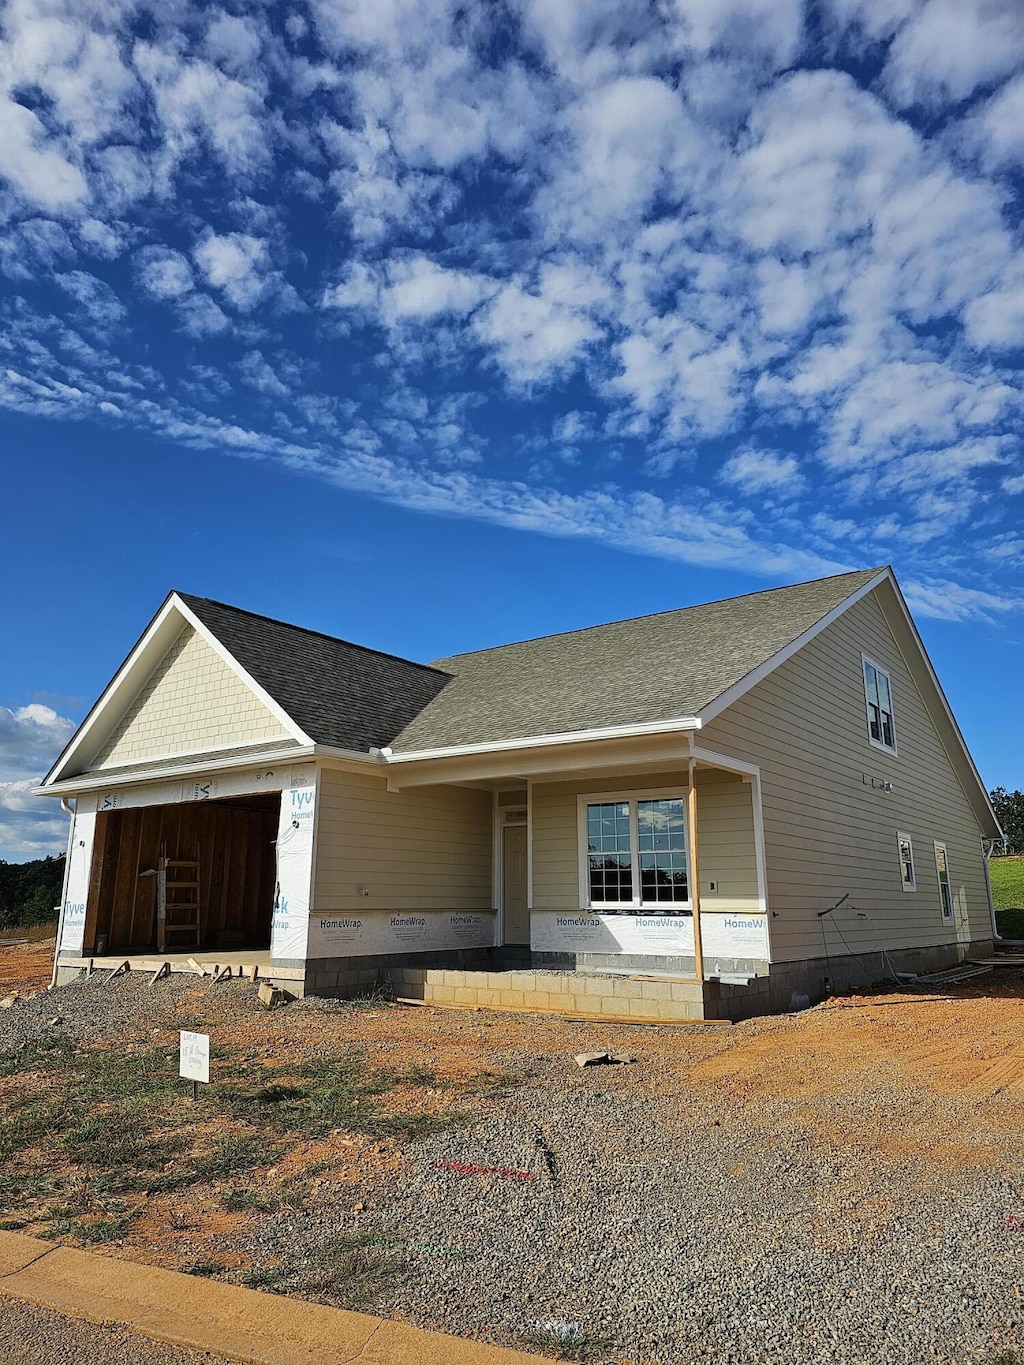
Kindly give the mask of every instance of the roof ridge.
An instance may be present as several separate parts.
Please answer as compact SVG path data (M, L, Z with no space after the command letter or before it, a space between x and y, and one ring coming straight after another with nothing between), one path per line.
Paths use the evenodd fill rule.
M421 670L434 673L446 677L450 676L445 671L430 664L426 664L392 653L380 650L320 631L242 608L235 605L206 597L200 597L173 589L174 594L187 604L194 603L207 603L258 620L307 634L334 644L341 644L366 654L399 662Z
M542 641L591 633L608 627L673 615L703 607L738 601L745 598L766 596L773 593L790 591L816 583L822 583L845 577L870 577L892 567L888 565L882 565L870 569L854 570L817 579L805 580L799 583L778 585L774 587L693 604L609 621L575 629L555 632L452 655L443 656L431 666L441 673L446 670L436 668L440 661L448 662L500 651Z

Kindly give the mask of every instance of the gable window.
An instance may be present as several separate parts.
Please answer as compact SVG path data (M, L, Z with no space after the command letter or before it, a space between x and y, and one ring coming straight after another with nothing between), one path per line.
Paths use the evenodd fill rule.
M659 792L579 797L581 868L581 904L586 908L608 911L649 909L670 913L689 913L685 794Z
M891 682L889 673L866 655L862 655L869 738L872 745L892 753L897 753L894 727Z
M940 902L943 922L951 924L955 922L946 844L936 840L934 844L936 867L938 881Z
M916 880L912 842L910 834L898 833L897 836L902 885L902 890L910 892L916 891Z

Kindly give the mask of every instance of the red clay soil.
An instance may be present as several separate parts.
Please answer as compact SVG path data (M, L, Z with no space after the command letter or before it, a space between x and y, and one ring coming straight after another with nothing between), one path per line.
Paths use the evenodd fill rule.
M19 944L8 947L0 947L0 999L15 991L22 995L31 993L49 986L51 978L55 948L55 940L51 938L39 941ZM0 932L0 940L21 937L16 930Z

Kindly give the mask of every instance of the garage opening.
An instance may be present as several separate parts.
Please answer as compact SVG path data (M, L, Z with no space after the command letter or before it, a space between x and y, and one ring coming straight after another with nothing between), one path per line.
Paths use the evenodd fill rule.
M99 813L85 927L85 952L185 951L211 947L226 949L268 948L276 882L276 842L280 811L279 792L200 802L109 811Z

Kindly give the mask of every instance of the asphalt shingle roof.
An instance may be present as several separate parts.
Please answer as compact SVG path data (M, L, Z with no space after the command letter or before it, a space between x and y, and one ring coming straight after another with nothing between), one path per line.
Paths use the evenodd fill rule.
M426 666L203 598L178 594L249 673L317 743L361 751L389 746L404 752L665 720L693 715L809 629L880 571L870 569L446 658Z
M396 752L511 739L692 716L810 628L878 572L870 569L437 660L432 666L455 676L407 725L391 744Z
M210 600L179 593L180 597L252 677L316 743L365 752L372 747L384 747L436 696L449 677L430 667Z

